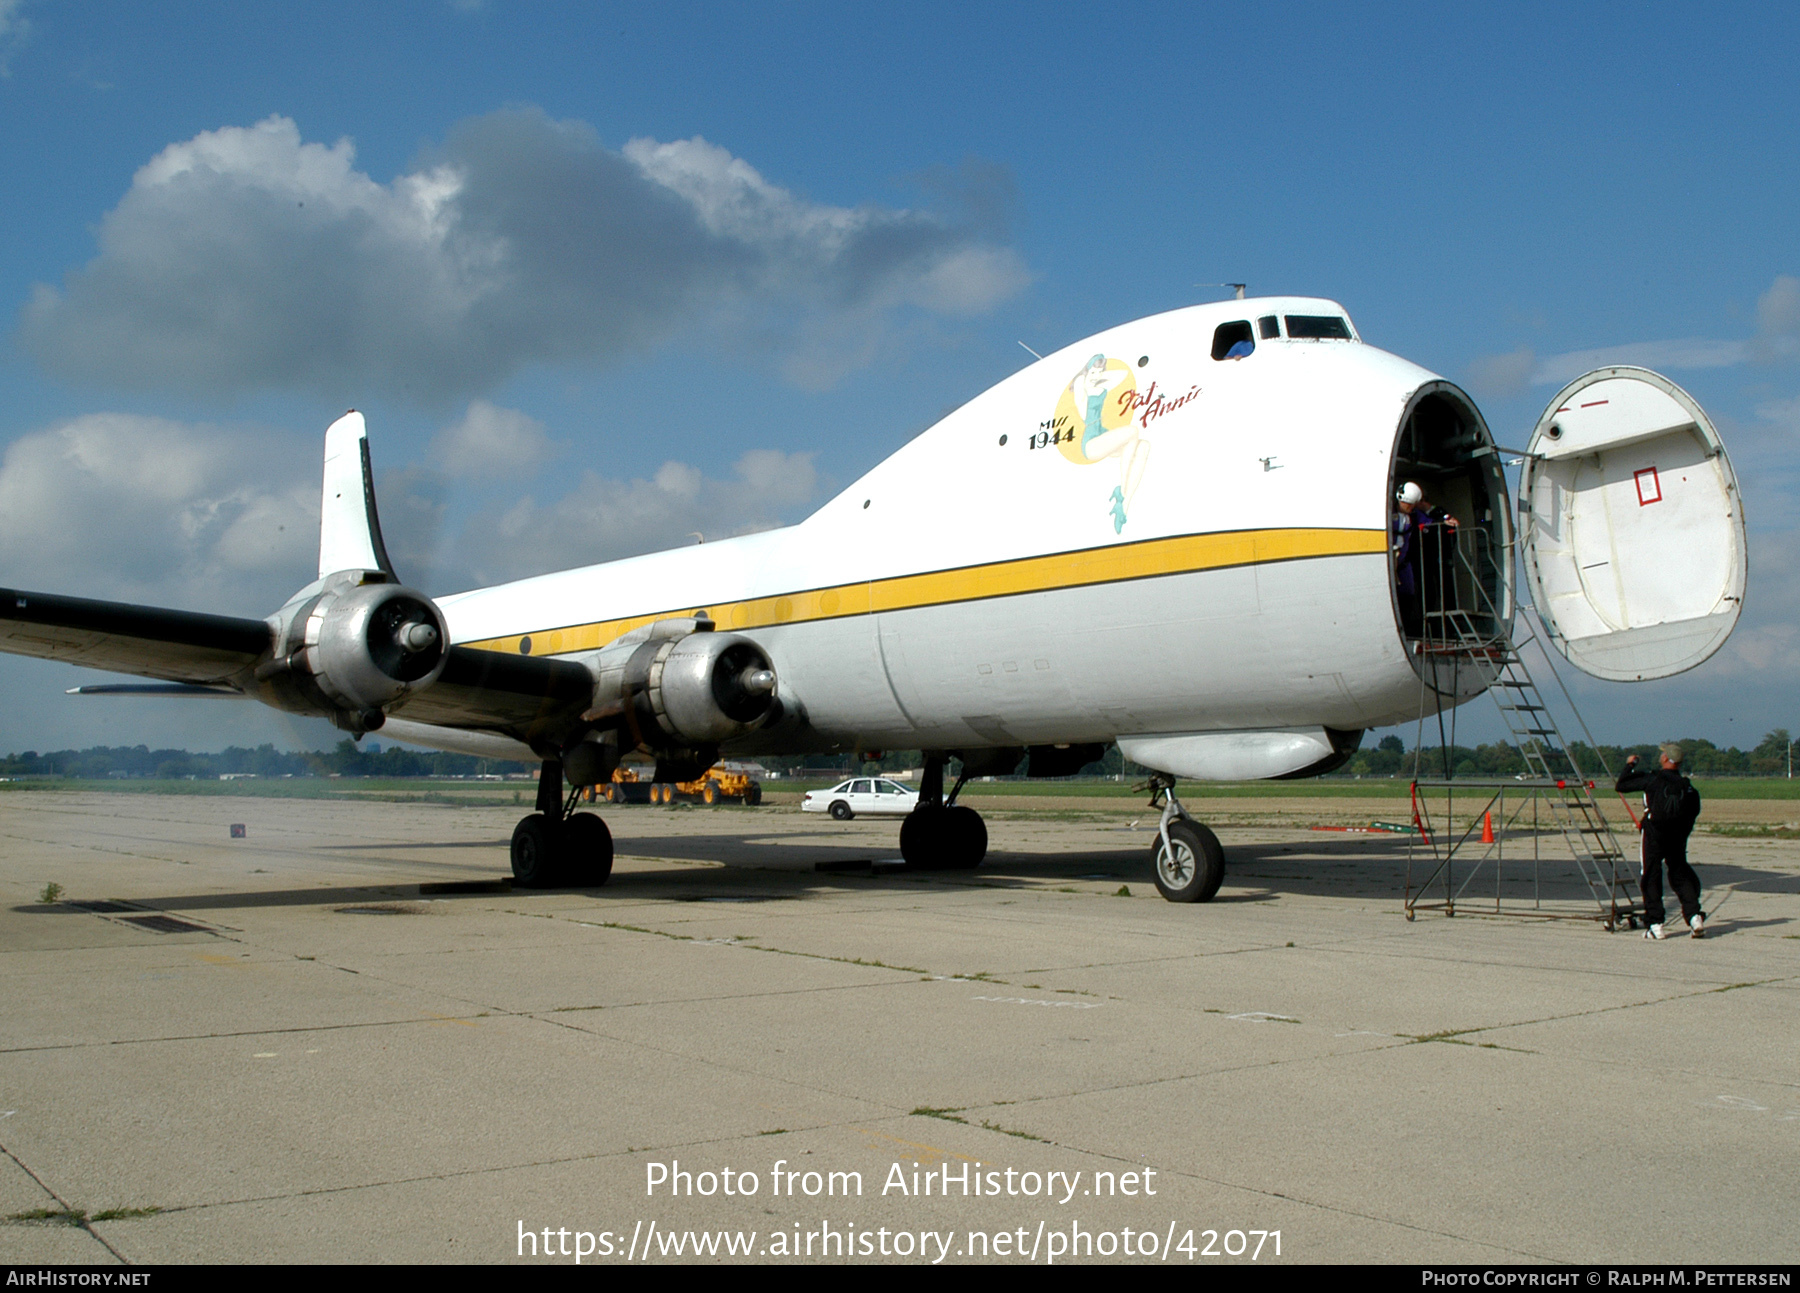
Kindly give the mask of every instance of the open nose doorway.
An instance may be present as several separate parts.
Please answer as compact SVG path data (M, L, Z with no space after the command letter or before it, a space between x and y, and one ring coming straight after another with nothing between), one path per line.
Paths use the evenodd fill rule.
M1503 465L1482 416L1468 396L1449 382L1432 382L1415 391L1399 423L1391 461L1388 506L1392 595L1396 622L1415 662L1435 649L1466 649L1478 642L1490 642L1510 630L1512 612L1510 511Z

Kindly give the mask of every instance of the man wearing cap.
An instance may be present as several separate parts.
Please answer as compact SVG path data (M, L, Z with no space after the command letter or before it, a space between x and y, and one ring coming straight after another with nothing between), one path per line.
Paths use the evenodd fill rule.
M1699 809L1699 796L1680 769L1685 753L1680 745L1672 742L1661 745L1658 770L1640 771L1636 754L1630 756L1615 785L1620 794L1643 791L1645 811L1641 824L1641 888L1647 928L1643 937L1654 940L1665 939L1665 911L1662 899L1662 869L1666 862L1670 884L1680 901L1683 917L1693 938L1703 937L1705 928L1698 877L1686 859L1687 840Z
M1454 517L1428 503L1419 484L1408 480L1396 494L1396 507L1391 524L1391 546L1404 633L1410 637L1420 636L1423 628L1423 607L1419 533L1428 526L1442 524L1454 531L1457 522Z

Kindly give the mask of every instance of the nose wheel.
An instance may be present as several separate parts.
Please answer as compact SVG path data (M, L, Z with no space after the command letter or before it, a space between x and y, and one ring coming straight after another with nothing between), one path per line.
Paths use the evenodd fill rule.
M1151 806L1162 808L1157 837L1151 847L1154 882L1162 896L1170 902L1208 902L1215 896L1223 881L1225 868L1223 849L1211 829L1187 815L1175 795L1173 778L1156 773L1147 784L1152 793Z

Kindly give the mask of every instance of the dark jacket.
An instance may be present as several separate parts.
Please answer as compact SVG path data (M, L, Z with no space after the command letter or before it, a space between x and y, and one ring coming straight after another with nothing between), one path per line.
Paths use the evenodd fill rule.
M1660 768L1643 769L1637 765L1628 764L1617 779L1615 790L1620 793L1644 792L1646 808L1642 825L1643 830L1664 833L1687 834L1678 823L1657 823L1651 805L1660 801L1671 804L1679 803L1689 781L1680 771Z
M1419 577L1420 557L1419 546L1420 532L1428 526L1444 525L1449 516L1442 508L1422 503L1411 514L1395 511L1390 525L1398 589L1404 594L1413 595L1418 593L1420 584Z

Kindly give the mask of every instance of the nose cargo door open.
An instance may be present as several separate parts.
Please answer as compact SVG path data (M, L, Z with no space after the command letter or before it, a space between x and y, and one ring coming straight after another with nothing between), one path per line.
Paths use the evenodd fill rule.
M1719 435L1699 405L1681 388L1653 371L1611 366L1585 374L1552 399L1533 432L1520 484L1522 564L1536 607L1560 653L1592 676L1621 682L1663 678L1697 666L1713 655L1728 638L1740 614L1748 560L1740 493Z

